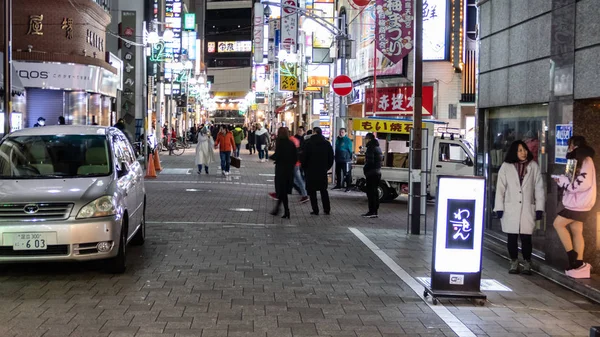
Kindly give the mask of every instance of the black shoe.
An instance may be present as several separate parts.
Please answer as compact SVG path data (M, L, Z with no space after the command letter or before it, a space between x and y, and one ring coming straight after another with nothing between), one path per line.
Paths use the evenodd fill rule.
M325 211L324 214L326 215L330 215L330 211Z
M310 214L313 215L319 215L319 212L317 212L311 211Z
M282 216L282 219L290 219L290 214L291 213L287 212Z
M339 186L336 186L331 189L334 190L340 189L343 187Z
M346 188L345 191L345 192L349 192L350 190L350 188Z
M366 213L361 215L362 217L367 218L376 218L379 216L375 213L368 212Z
M279 211L280 210L272 210L274 211L270 212L271 215L276 216L278 215Z

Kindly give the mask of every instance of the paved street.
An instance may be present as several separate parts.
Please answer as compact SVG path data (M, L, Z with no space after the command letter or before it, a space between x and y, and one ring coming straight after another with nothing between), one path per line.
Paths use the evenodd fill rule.
M145 246L129 248L127 273L117 276L103 273L97 264L22 264L3 267L0 277L0 336L94 336L178 337L242 336L279 337L320 336L587 336L591 325L600 325L600 306L539 276L508 275L506 262L490 252L484 253L483 278L495 280L512 291L485 291L489 299L483 307L465 300L442 300L436 307L422 297L423 289L414 278L428 276L431 262L433 211L429 215L427 235L411 236L406 234L406 200L401 198L381 206L379 219L363 219L358 215L366 211L366 196L359 192L331 191L332 215L310 216L310 204L297 204L298 195L292 195L291 221L268 215L274 203L267 195L273 188L273 163L258 163L256 156L243 155L242 169L234 169L231 176L223 177L213 164L210 175L198 175L193 168L193 150L188 150L182 157L171 157L161 154L163 171L156 180L148 180L147 240Z

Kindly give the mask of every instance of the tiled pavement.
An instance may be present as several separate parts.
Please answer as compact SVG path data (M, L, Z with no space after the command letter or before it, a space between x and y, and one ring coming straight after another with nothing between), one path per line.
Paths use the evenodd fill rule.
M506 262L489 253L485 252L483 277L497 280L513 290L509 292L486 292L489 301L482 307L465 300L442 300L441 305L433 306L405 282L348 228L356 228L411 277L428 276L431 262L431 235L406 236L406 203L401 200L382 205L380 219L366 220L357 216L364 211L366 200L360 192L332 192L333 215L309 216L309 205L293 204L291 222L267 214L273 203L265 194L272 189L272 164L256 162L256 158L244 156L243 168L226 178L217 175L214 166L211 175L162 175L148 183L148 234L146 246L129 249L129 268L123 276L104 274L96 264L31 264L6 266L0 275L0 336L150 336L154 337L197 336L370 336L586 336L591 325L600 325L600 307L538 276L515 276L506 274ZM163 168L192 168L193 157L190 152L180 157L162 156ZM465 329L455 331L435 313L442 309L449 311Z

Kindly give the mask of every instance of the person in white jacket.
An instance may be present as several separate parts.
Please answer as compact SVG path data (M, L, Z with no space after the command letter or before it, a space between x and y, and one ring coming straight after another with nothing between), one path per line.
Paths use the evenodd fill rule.
M503 232L507 233L507 246L510 258L509 274L519 274L518 247L518 239L520 235L523 260L522 274L531 274L532 235L535 228L535 221L542 219L545 202L544 185L539 165L533 160L533 155L523 141L519 140L513 142L509 148L504 161L499 170L496 191L494 212L501 221Z
M214 141L211 135L206 128L202 128L199 133L198 138L198 142L196 148L195 163L198 169L198 174L202 174L202 169L204 166L206 174L209 174L209 166L214 160L214 152L213 148L214 144Z
M575 159L577 162L573 181L564 175L554 176L554 180L563 191L562 201L564 209L559 212L554 222L554 227L567 253L569 266L565 273L569 276L575 278L590 278L591 265L583 262L584 247L583 226L587 219L589 211L595 206L597 192L595 167L592 159L596 152L587 144L583 136L572 136L568 142L567 159ZM572 238L566 226L570 226Z

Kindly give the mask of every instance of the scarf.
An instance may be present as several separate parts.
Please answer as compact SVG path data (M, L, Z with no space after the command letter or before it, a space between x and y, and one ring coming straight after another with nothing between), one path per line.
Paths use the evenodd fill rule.
M529 164L529 161L525 160L525 161L514 163L515 167L516 167L519 178L520 184L522 185L524 177L526 173L528 164Z

